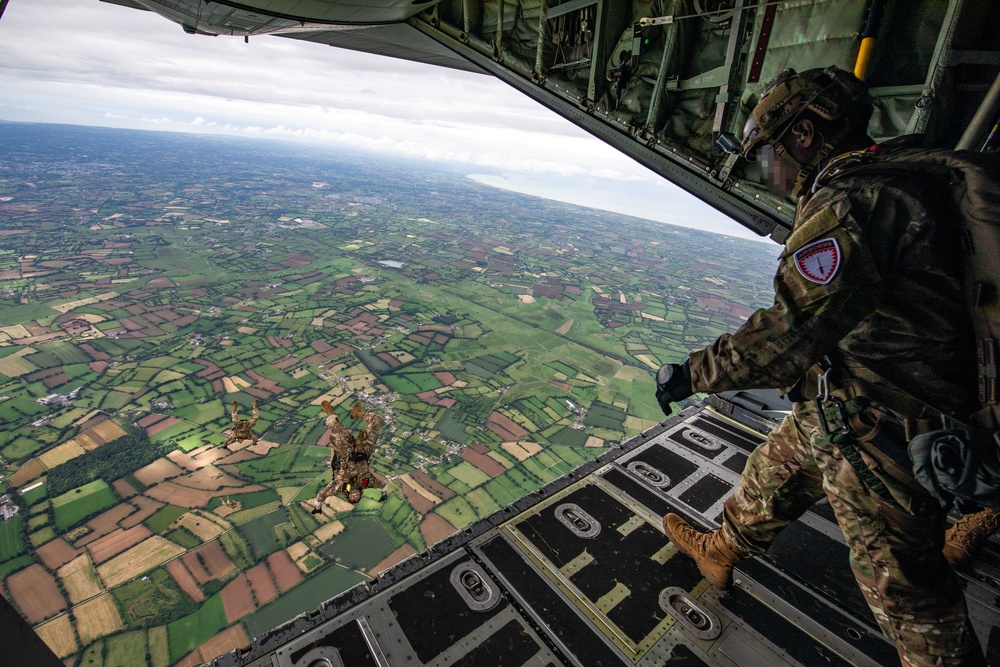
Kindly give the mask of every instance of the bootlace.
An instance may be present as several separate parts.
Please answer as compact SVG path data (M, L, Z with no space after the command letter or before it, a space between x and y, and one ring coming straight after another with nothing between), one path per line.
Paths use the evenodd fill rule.
M997 511L985 510L975 514L963 516L953 527L949 541L964 543L973 541L980 538L987 538L997 531L1000 516Z

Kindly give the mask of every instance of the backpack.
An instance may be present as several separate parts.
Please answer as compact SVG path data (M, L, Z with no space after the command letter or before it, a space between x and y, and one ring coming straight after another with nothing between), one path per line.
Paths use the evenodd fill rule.
M877 146L833 161L817 176L815 188L838 176L871 168L880 172L920 173L930 187L935 186L950 199L960 228L964 253L963 292L973 322L978 370L978 409L955 426L913 437L908 447L917 481L945 506L957 501L1000 509L1000 388L997 384L1000 336L1000 153L984 153L938 149L892 148Z

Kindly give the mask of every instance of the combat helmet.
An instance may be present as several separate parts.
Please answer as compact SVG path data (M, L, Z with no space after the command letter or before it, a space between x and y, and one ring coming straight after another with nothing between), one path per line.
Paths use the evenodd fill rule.
M834 66L798 72L788 67L764 86L760 100L753 110L745 126L742 141L742 156L751 159L764 144L771 144L777 152L796 164L799 171L792 194L796 196L814 170L842 140L853 132L866 129L874 108L865 84L848 72ZM787 153L781 142L782 137L807 111L826 121L840 121L836 130L829 136L824 132L824 144L808 164L803 164Z

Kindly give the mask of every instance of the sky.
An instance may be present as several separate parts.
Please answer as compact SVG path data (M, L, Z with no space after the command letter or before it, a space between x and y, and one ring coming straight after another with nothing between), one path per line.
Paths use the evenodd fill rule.
M350 51L273 36L251 38L187 35L178 25L154 14L90 0L11 0L0 22L0 120L61 123L278 139L363 150L462 165L479 182L545 197L744 238L763 239L493 77Z

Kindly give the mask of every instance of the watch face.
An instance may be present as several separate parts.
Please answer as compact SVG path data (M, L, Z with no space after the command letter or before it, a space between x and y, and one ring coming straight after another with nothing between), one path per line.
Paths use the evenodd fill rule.
M674 364L663 364L658 371L656 375L656 384L661 387L667 384L670 380L674 372Z

